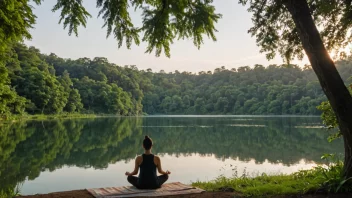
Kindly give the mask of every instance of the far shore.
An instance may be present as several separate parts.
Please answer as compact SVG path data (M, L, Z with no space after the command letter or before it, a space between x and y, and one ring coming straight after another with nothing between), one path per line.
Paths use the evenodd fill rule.
M76 113L78 114L66 114L48 115L43 114L29 115L15 115L4 118L4 117L0 118L0 124L1 122L5 123L21 121L34 120L45 120L62 119L81 118L88 118L103 117L95 114L80 114Z
M82 114L78 113L74 114L68 114L62 113L64 114L48 115L44 114L26 115L14 115L4 118L0 118L0 123L2 122L4 123L20 121L35 120L43 120L64 119L85 118L94 118L115 117L205 117L203 118L210 117L235 117L233 118L240 117L256 118L265 117L273 117L277 118L282 117L321 117L317 115L217 115L213 114L201 115L185 115L183 114L177 115L162 114L148 115L147 114L139 115L123 116L111 114Z

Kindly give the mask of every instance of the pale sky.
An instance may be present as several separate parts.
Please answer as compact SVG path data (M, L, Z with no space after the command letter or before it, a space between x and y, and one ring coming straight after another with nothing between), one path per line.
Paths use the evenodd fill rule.
M283 62L280 56L271 61L267 61L264 54L260 54L255 42L255 38L250 36L247 31L252 25L250 13L247 12L245 7L238 4L236 0L216 0L214 3L217 13L221 13L223 16L216 25L218 32L216 34L218 40L214 42L206 38L203 46L198 50L193 44L192 40L185 40L175 41L171 48L171 58L167 58L163 53L160 57L155 57L154 53L145 55L146 43L142 43L138 46L135 45L129 50L124 46L118 49L116 40L111 36L106 39L106 29L102 28L103 20L97 17L98 10L95 1L85 1L86 8L92 16L89 20L86 28L80 28L78 37L68 35L68 30L64 30L62 24L58 24L59 18L59 12L52 13L51 10L56 1L52 0L46 0L40 6L36 6L34 11L37 16L37 23L31 31L33 39L24 43L39 48L42 53L48 54L52 52L61 57L75 59L83 57L106 57L109 61L121 66L128 65L135 65L140 69L145 69L150 68L154 71L164 70L168 72L177 70L195 72L213 70L221 66L228 68L234 68L246 65L262 64L266 66L269 64L282 64ZM140 12L133 12L131 16L136 25L140 24ZM308 62L306 57L302 62L298 61L292 62L302 66Z

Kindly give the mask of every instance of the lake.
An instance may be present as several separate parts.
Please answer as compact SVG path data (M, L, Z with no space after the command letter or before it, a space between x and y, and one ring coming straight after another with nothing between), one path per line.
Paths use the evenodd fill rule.
M143 152L142 141L145 135L149 135L154 141L153 152L161 157L163 169L172 171L169 181L178 181L189 184L193 181L209 181L220 175L231 176L237 171L240 176L244 171L251 175L255 175L263 173L273 174L282 173L290 173L303 169L308 169L319 163L325 163L320 157L325 153L343 153L343 144L341 140L336 140L331 143L327 142L328 132L323 128L319 117L291 117L229 116L149 116L147 117L118 117L18 122L12 124L0 125L0 191L19 186L22 195L89 188L128 185L124 172L133 170L135 157Z

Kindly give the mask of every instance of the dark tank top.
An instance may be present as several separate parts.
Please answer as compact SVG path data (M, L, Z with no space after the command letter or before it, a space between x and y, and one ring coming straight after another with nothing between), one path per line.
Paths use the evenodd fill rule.
M144 154L142 155L143 159L142 163L140 165L140 173L138 179L139 188L146 189L155 189L160 187L156 171L156 167L157 168L154 162L154 156L153 154L149 154L149 155Z

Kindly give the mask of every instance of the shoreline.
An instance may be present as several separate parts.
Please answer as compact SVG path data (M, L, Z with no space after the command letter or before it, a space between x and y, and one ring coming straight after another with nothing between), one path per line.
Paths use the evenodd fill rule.
M16 196L16 198L95 198L94 196L90 194L87 190L83 189L81 190L75 190L69 191L55 192L46 194L26 195ZM187 198L215 198L213 197L220 198L233 198L234 196L238 197L242 197L240 194L232 192L202 192L204 193L194 194L179 195L167 196L161 196L157 198L165 198L170 197L174 198L178 197Z
M254 118L279 118L281 117L286 118L292 117L290 118L299 117L321 117L317 115L217 115L213 114L199 115L194 115L182 114L178 115L172 114L164 114L146 115L148 114L142 115L137 115L125 116L109 114L82 114L76 113L78 114L67 114L47 115L43 114L27 115L12 115L5 119L0 117L0 123L8 123L20 121L41 120L65 119L78 118L93 118L116 117L148 117L152 118L165 117L173 118L184 117L197 117L201 118L228 117L241 118L239 117Z
M35 115L18 115L10 116L7 118L6 119L0 118L0 123L11 123L21 121L36 121L47 120L62 119L81 118L88 118L105 117L95 114L65 114L49 115L41 114L37 114Z
M87 190L83 189L81 190L64 191L58 192L54 192L46 194L26 195L15 196L17 197L15 198L94 198L94 196L90 194ZM196 194L182 195L166 196L158 197L161 198L165 198L170 197L174 198L178 197L187 198L229 198L238 197L236 198L244 197L248 197L246 196L236 192L213 192L207 191L202 193ZM265 196L260 196L262 197L285 198L285 197L292 198L324 198L328 197L331 198L347 198L352 197L352 193L329 194L325 194L325 193L320 194L316 193L317 194L310 193L312 194L297 194L287 195Z

